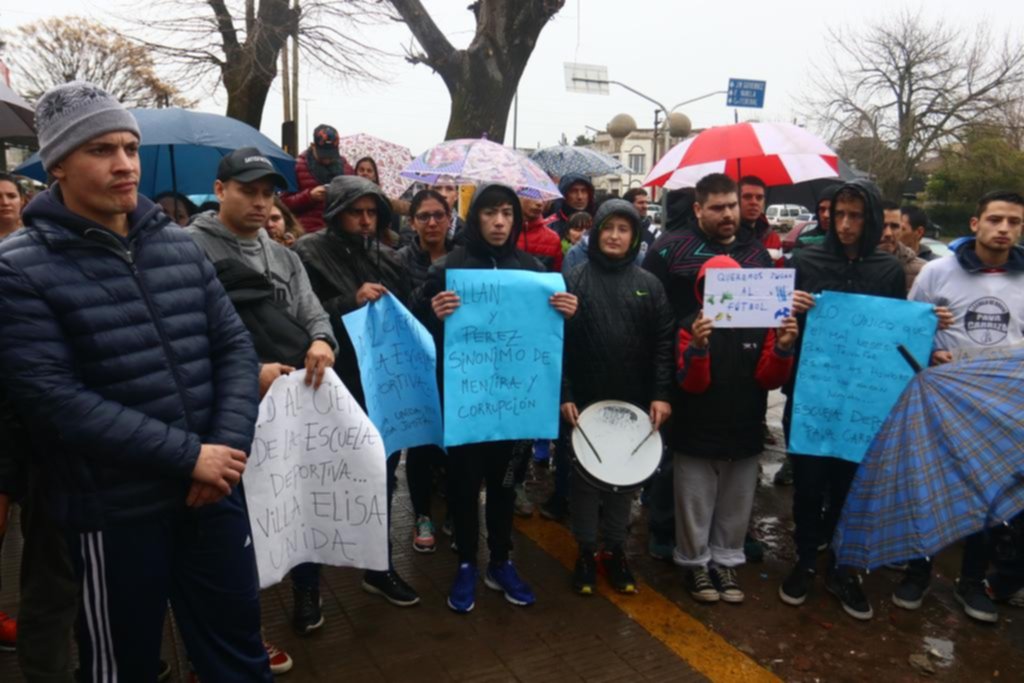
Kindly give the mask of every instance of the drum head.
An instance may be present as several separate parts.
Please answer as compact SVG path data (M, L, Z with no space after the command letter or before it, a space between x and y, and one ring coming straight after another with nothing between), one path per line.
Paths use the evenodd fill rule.
M659 432L652 433L650 418L646 411L630 403L621 401L601 401L590 405L579 414L578 427L572 431L572 443L576 458L576 464L585 474L611 488L620 489L634 488L641 485L654 474L660 464L662 453L662 440Z

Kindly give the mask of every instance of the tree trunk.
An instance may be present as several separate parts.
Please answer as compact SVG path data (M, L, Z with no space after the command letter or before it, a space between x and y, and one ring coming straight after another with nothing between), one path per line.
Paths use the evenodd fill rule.
M408 61L430 65L444 80L452 100L446 138L478 138L485 134L494 142L503 143L509 111L521 77L541 31L564 4L564 0L522 0L515 2L500 0L478 0L469 6L476 16L477 27L475 37L467 49L455 50L418 0L390 0L413 34L426 54L411 54Z
M230 16L222 2L216 3L221 9L219 19L222 24L221 31L224 36L226 58L221 65L221 74L228 96L226 115L246 123L258 129L261 123L264 106L271 86L277 75L277 63L280 51L286 47L287 39L298 21L298 10L289 9L289 0L262 0L256 9L253 0L247 0L246 6L248 30L244 42L237 41L237 34L230 26Z
M228 95L228 99L226 115L246 123L257 129L260 128L264 106L272 84L277 74L276 59L264 64L261 68L254 69L249 66L248 59L228 60L222 68L223 79Z
M461 61L456 88L449 87L451 102L450 116L445 136L447 140L459 138L481 138L485 133L489 140L499 143L504 142L509 110L518 85L520 74L509 74L497 79L492 76L498 68L496 64L468 55Z

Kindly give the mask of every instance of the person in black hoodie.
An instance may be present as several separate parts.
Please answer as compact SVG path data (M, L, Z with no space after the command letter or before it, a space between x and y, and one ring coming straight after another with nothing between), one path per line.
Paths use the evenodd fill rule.
M801 234L797 239L793 247L794 251L806 247L823 243L830 228L830 210L832 197L841 185L837 183L824 186L818 193L815 209L816 223L814 228Z
M529 586L521 580L509 558L514 500L515 441L497 441L450 447L448 464L455 498L455 534L459 558L459 569L447 601L453 612L466 613L474 608L477 576L478 522L478 500L481 483L487 482L486 517L490 555L485 581L488 587L503 592L508 603L523 606L533 604L536 598ZM544 266L532 256L516 249L516 242L523 225L521 205L512 188L496 184L479 187L470 206L464 233L465 242L432 266L416 307L421 320L428 320L437 345L439 359L444 357L442 322L458 308L460 300L456 293L445 289L447 269L514 269L544 272ZM577 299L572 293L560 292L551 297L550 304L567 319L576 313Z
M380 242L391 221L391 203L376 184L357 176L340 176L333 179L327 189L324 212L326 229L300 239L294 247L306 268L312 288L329 317L337 344L337 351L334 369L364 411L366 403L354 347L342 320L344 315L389 293L408 306L411 290L410 282L394 251ZM365 571L361 587L369 593L382 596L396 606L411 606L419 603L419 597L391 566L387 571ZM319 597L319 565L308 563L294 567L291 574L296 594L295 608L311 610L307 623L314 617L320 618ZM390 507L397 481L395 474L400 455L392 452L387 461L388 520L391 520Z
M586 176L579 174L568 174L560 178L558 188L563 197L554 203L548 216L555 216L548 227L558 233L559 237L564 237L569 218L576 212L584 211L593 216L595 212L595 191L591 180Z
M813 295L826 290L904 299L906 295L906 280L902 266L896 257L877 249L883 231L883 216L880 193L874 183L858 179L837 187L831 199L829 210L831 227L820 244L808 246L793 253L792 265L796 270L796 290L793 311L801 317L814 305ZM791 454L794 473L793 511L798 561L780 587L779 594L784 603L797 606L805 601L813 579L818 544L831 538L858 464L838 458ZM873 611L860 586L860 578L851 568L835 566L834 558L830 558L826 588L838 598L846 612L857 619L871 619ZM788 432L793 407L792 391L783 417ZM828 496L826 512L821 513Z
M653 429L659 429L671 414L674 317L661 283L652 275L633 264L643 241L640 216L629 201L614 199L604 202L598 210L589 245L589 260L569 273L566 289L579 297L579 311L566 325L561 412L566 423L576 425L580 408L601 400L628 401L649 411ZM580 549L573 577L573 588L582 595L595 592L599 515L606 552L604 565L609 582L618 592L636 593L636 584L623 550L633 495L632 491L602 492L573 470L571 509L572 528Z

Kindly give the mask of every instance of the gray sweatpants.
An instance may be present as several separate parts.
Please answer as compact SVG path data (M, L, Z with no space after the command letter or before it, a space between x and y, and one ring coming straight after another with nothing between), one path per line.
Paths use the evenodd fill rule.
M606 547L610 549L623 544L626 540L632 500L634 496L634 492L611 492L599 490L588 482L573 467L571 485L570 508L572 530L580 546L597 546L599 523L602 537Z
M698 458L675 453L674 460L675 514L676 546L673 559L676 564L685 567L705 566L711 561L720 566L731 567L743 564L745 560L743 545L751 511L758 473L758 457L752 457L731 461Z

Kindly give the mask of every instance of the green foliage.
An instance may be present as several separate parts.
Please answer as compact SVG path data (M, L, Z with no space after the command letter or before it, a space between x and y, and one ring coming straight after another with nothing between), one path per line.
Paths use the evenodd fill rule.
M971 234L969 225L975 206L975 201L970 202L934 203L924 205L931 222L942 226L942 237L946 239Z
M941 153L942 165L931 177L926 188L929 200L951 203L973 204L984 193L997 189L1021 189L1024 185L1024 153L1007 140L1004 131L991 126L977 126L969 132L963 144L948 148Z

